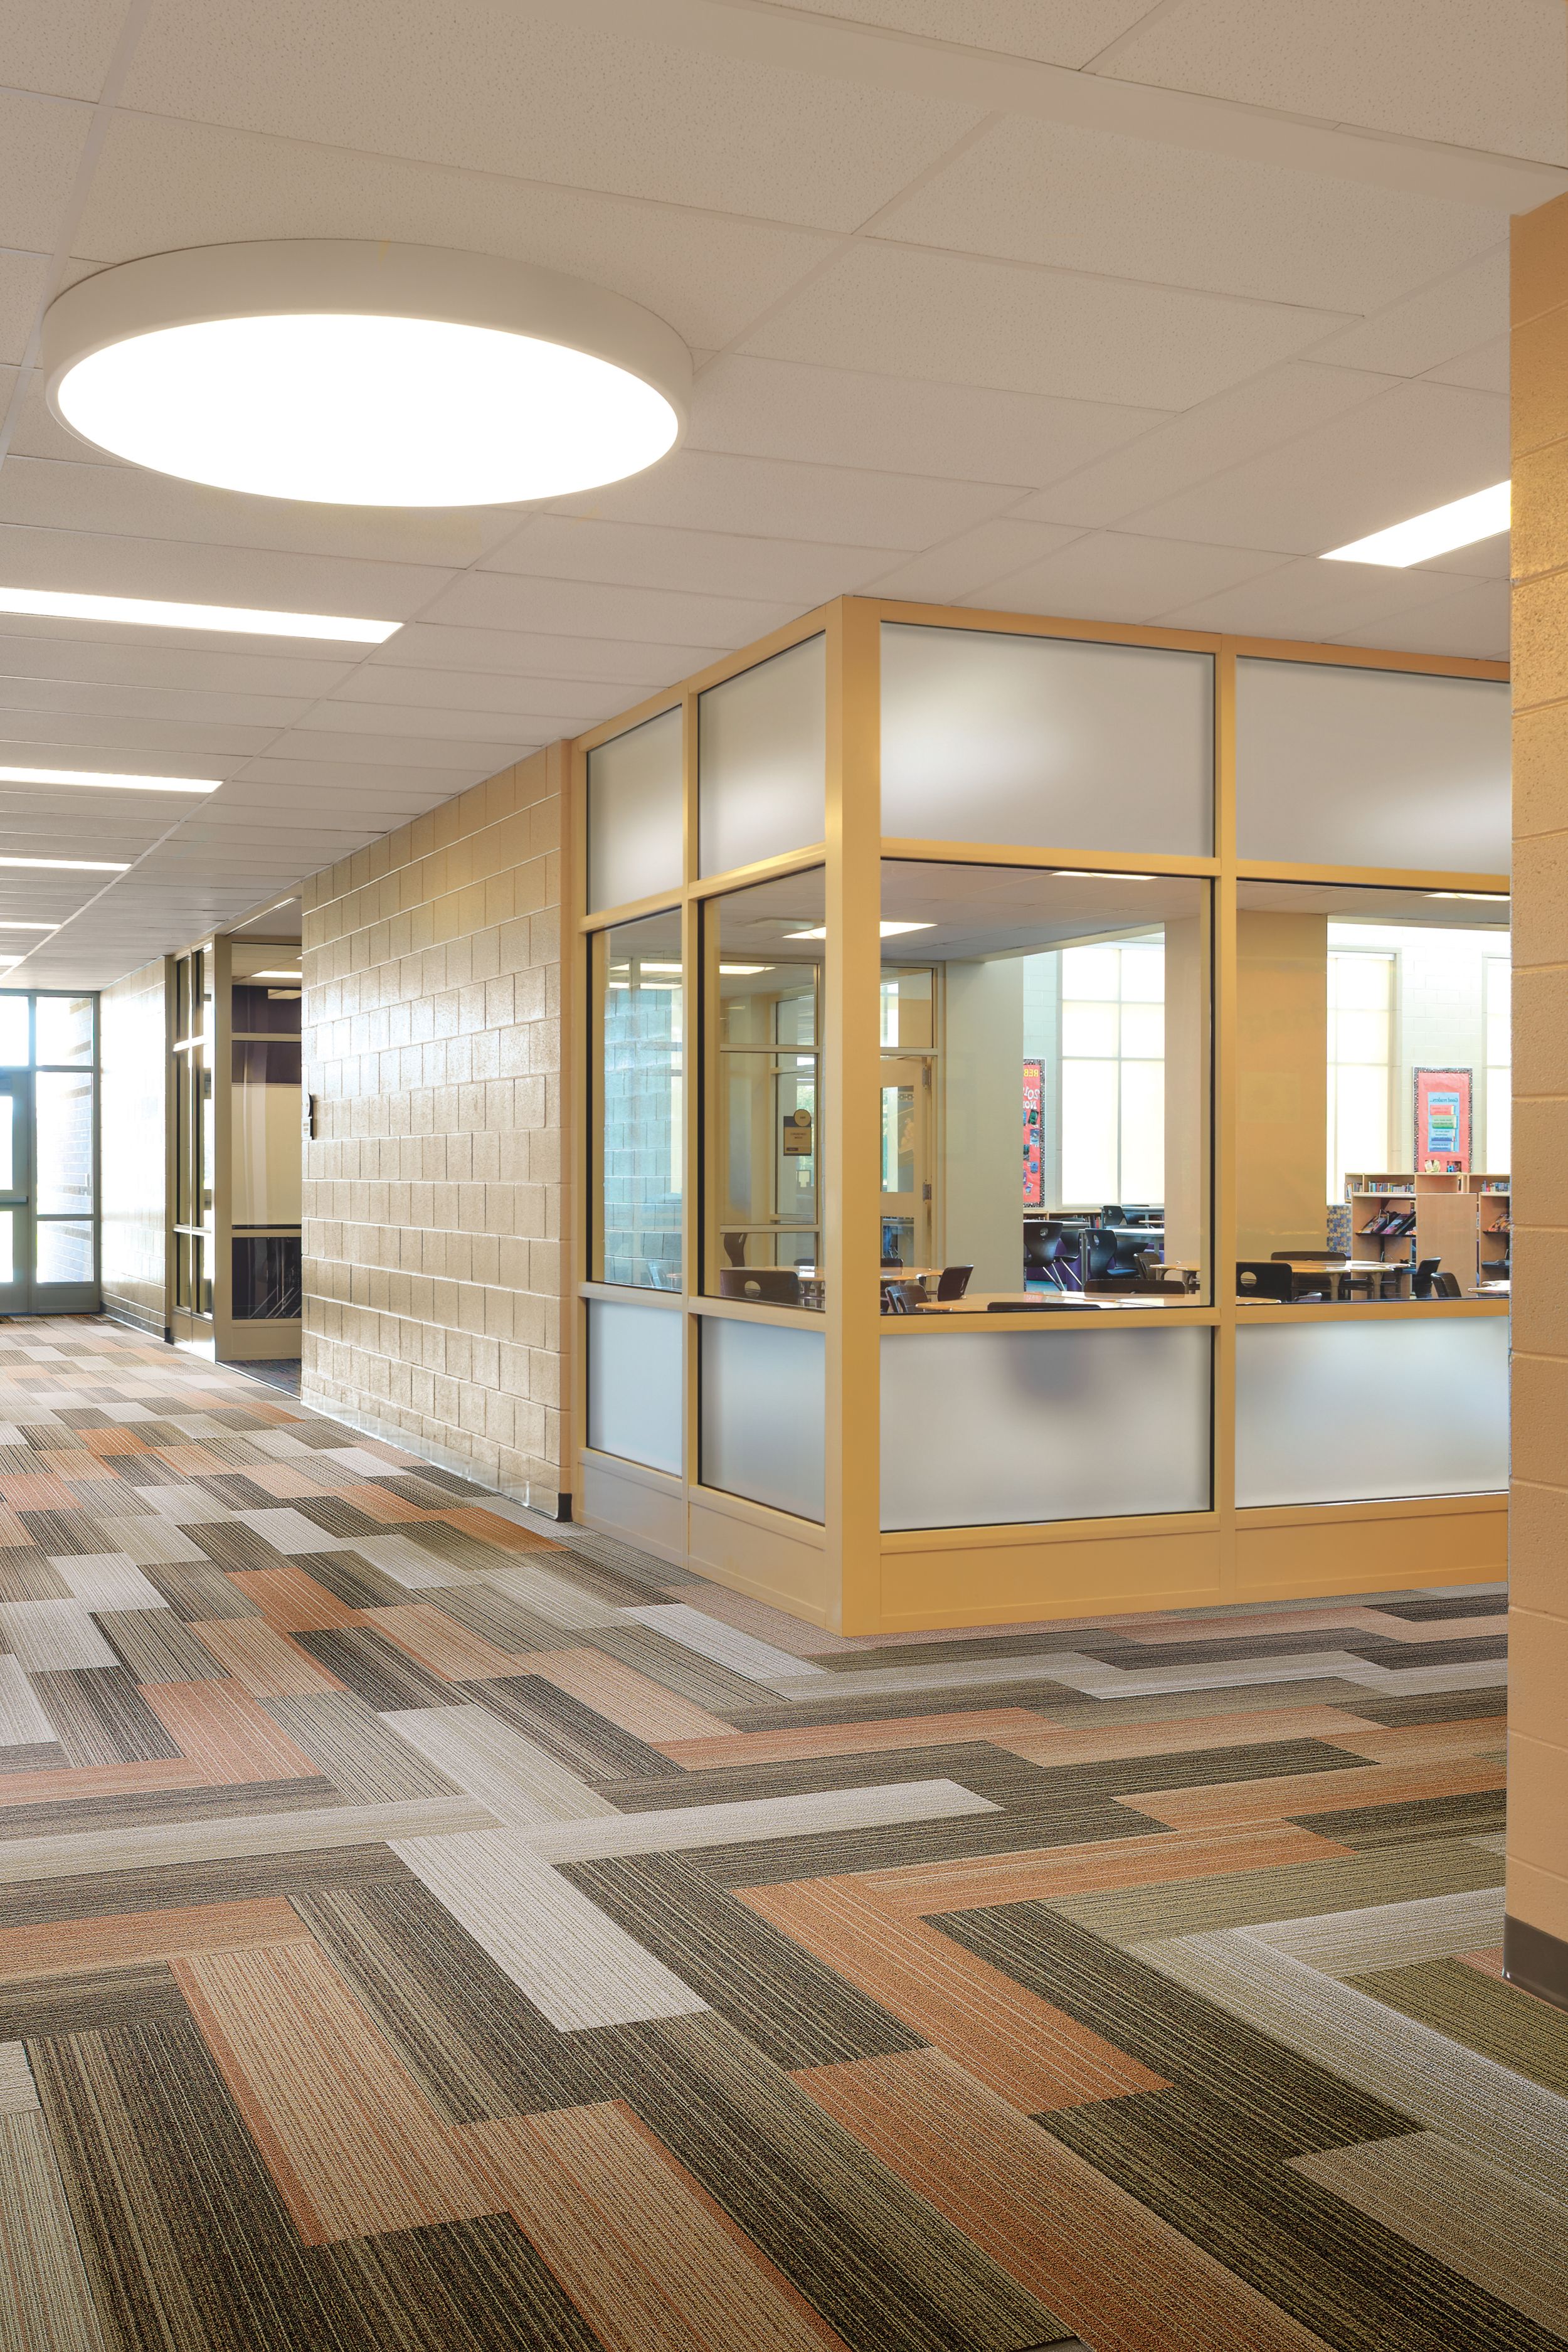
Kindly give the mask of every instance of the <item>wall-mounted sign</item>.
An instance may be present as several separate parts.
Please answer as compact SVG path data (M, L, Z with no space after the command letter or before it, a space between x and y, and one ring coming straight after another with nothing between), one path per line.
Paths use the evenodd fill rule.
M1026 1208L1043 1206L1043 1169L1042 1150L1043 1129L1043 1066L1040 1060L1026 1058L1023 1064L1023 1205Z
M1471 1166L1471 1070L1416 1068L1414 1073L1415 1098L1415 1167L1418 1172L1466 1172Z
M784 1115L782 1130L783 1138L782 1149L784 1156L810 1156L814 1150L814 1128L810 1110L798 1108Z

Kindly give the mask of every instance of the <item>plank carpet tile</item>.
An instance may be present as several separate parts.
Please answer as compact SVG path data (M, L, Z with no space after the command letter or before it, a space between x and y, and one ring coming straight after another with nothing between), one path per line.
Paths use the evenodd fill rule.
M1503 1601L1495 1587L856 1640L804 1625L593 1531L558 1527L261 1385L99 1319L12 1320L0 1330L0 2343L26 2352L1527 2352L1568 2341L1568 2019L1502 1980L1500 1961Z

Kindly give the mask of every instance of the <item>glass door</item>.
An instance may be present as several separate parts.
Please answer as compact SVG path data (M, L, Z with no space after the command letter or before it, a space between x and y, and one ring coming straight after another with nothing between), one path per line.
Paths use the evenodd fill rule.
M29 1171L30 1084L26 1071L0 1071L0 1313L26 1312L28 1303L28 1273L32 1260Z
M881 1256L884 1267L895 1262L908 1268L929 1267L931 1261L931 1191L929 1142L931 1089L930 1063L922 1059L901 1060L883 1055L880 1096Z

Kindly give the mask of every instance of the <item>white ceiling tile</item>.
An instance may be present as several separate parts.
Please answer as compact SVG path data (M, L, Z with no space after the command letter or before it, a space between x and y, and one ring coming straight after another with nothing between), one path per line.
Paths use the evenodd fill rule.
M462 574L437 598L420 618L441 625L634 639L640 636L667 645L739 646L793 618L796 607L651 589L535 581L487 571Z
M491 507L398 510L279 499L228 491L132 467L27 458L13 455L0 470L0 523L75 531L90 530L148 540L176 539L197 544L266 549L287 553L467 568L517 528L518 509Z
M638 299L664 318L691 343L713 349L726 342L834 248L832 237L786 226L415 163L217 128L122 115L111 123L78 237L79 250L110 260L214 240L318 236L387 237L479 250L567 270ZM507 171L528 160L525 142L513 146Z
M805 608L855 587L895 561L898 550L885 546L815 546L778 538L747 538L702 530L677 530L549 513L536 517L506 547L489 558L486 571L549 580L611 583L651 589L665 588L782 601Z
M498 736L512 733L531 745L577 735L595 721L571 704L561 704L555 712L512 717L491 709L427 709L414 705L332 702L318 706L309 718L309 730L321 734L360 735L370 725L395 730L399 740L439 742L444 755L459 746L465 754L476 740L492 748ZM518 756L517 749L509 747L497 764L503 765Z
M1227 544L1272 545L1286 552L1316 554L1503 479L1509 469L1507 403L1481 393L1420 381L1401 383L1379 399L1139 514L1140 524L1163 535L1209 540Z
M1321 337L1334 320L1322 312L1028 268L861 241L744 341L744 348L764 356L1075 398L1183 409Z
M47 266L45 257L29 253L0 250L0 360L14 363L23 360L47 281ZM15 368L7 370L14 383Z
M998 519L908 560L867 583L867 593L881 596L938 602L957 602L990 582L1010 575L1078 535L1071 528Z
M1507 660L1510 649L1510 595L1506 583L1475 584L1392 624L1384 635L1371 636L1361 631L1344 633L1341 640L1348 644L1384 646L1394 649L1471 658Z
M1392 388L1397 379L1287 362L1173 418L1162 421L1124 446L1022 502L1016 511L1021 517L1094 527L1110 524L1260 451L1271 449Z
M1150 622L1178 602L1265 572L1280 560L1274 554L1255 549L1210 547L1121 533L1096 532L1080 537L1007 580L994 583L963 601L990 609L1065 614L1091 619Z
M951 41L962 35L966 46L1079 68L1146 15L1154 0L966 0L960 22L950 0L784 0L784 5L808 13Z
M268 761L342 761L352 765L368 762L395 769L406 765L437 770L450 767L477 771L481 777L500 771L521 756L519 745L493 733L488 740L458 741L426 738L412 740L401 735L347 731L331 732L313 727L286 732L265 746ZM531 733L527 748L535 748L542 738ZM254 776L254 760L246 772ZM361 719L369 713L355 712Z
M499 0L449 0L437 11L422 0L380 0L371 18L331 0L274 0L266 10L213 9L209 0L157 0L125 85L128 107L485 172L514 174L522 157L531 178L826 227L852 229L979 119L979 110L733 58L705 48L612 37Z
M69 197L91 118L89 108L58 99L28 95L13 88L0 88L0 218L5 224L5 244L39 253L52 252L60 236ZM0 69L9 81L9 58L4 56Z
M235 781L244 785L306 785L318 794L317 807L331 812L334 796L353 771L340 763L339 746L334 739L317 736L314 754L296 755L297 737L290 739L284 757L274 753L249 761ZM467 772L438 764L422 766L400 765L395 781L400 791L424 794L424 806L430 807L496 772L504 761L487 766L478 761ZM366 826L365 839L389 828L385 824Z
M27 0L6 0L0 7L0 47L5 81L14 89L79 99L97 99L127 10L127 0L52 0L52 5L39 6Z
M1289 562L1248 583L1173 606L1161 616L1168 625L1237 634L1318 640L1339 635L1363 624L1373 628L1391 625L1394 618L1449 595L1453 591L1426 571L1396 571L1383 567L1331 563L1309 558Z
M686 452L704 450L1009 485L1042 485L1107 453L1161 419L1165 411L1068 400L802 365L730 353L716 358L697 378Z
M1568 84L1568 20L1558 0L1304 0L1304 5L1258 5L1258 0L1188 0L1173 11L1153 11L1146 32L1134 32L1107 69L1120 78L1238 100L1249 104L1556 163L1568 160L1568 133L1563 94Z
M132 720L153 719L178 726L280 728L293 724L312 705L315 696L303 698L133 686L113 683L16 677L0 674L0 709L10 724L23 712L100 716Z
M373 667L409 665L426 670L447 673L455 693L461 696L470 672L508 672L534 680L599 679L651 690L679 680L719 657L728 647L715 644L665 644L482 627L439 626L422 622L408 624L374 653Z
M1376 308L1496 244L1507 228L1506 215L1257 161L1086 128L1015 118L1005 120L877 221L879 238L1345 311Z
M489 713L513 719L546 716L565 708L593 712L583 725L590 725L623 708L628 698L624 683L543 677L530 675L466 671L448 673L439 669L372 663L356 671L337 691L333 706L341 709L353 705L396 706L428 713L457 711L475 715ZM695 666L684 658L678 675L684 676Z
M1430 371L1431 381L1494 392L1506 396L1510 390L1510 338L1505 334Z
M1505 236L1492 249L1431 285L1328 337L1311 352L1311 358L1331 364L1401 375L1418 375L1491 338L1509 332L1509 247Z
M111 640L47 637L23 634L27 623L17 615L0 619L0 682L17 679L51 680L220 694L317 698L353 675L353 662L331 657L333 649L322 643L321 660L228 652L221 639L183 649L137 642L144 634L160 637L165 633L122 630Z
M407 618L447 585L453 575L449 567L359 562L321 555L300 556L266 549L236 549L86 531L66 532L0 524L0 583L14 585L386 619Z
M641 476L556 503L553 511L621 521L855 547L912 551L997 512L1017 497L1019 486L910 476L883 468L849 468L684 449Z

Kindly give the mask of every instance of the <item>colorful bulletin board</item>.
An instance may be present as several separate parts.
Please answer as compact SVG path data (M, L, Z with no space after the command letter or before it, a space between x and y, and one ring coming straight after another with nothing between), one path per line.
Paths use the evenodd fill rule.
M1471 1165L1472 1070L1416 1068L1415 1072L1415 1168L1417 1174L1437 1171L1467 1172Z
M1043 1065L1039 1059L1025 1059L1023 1066L1023 1205L1027 1208L1043 1206L1042 1110Z

